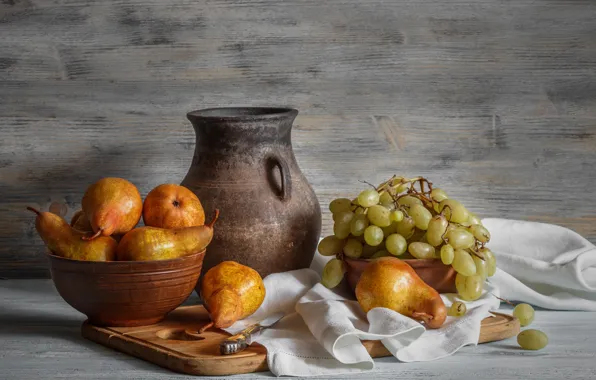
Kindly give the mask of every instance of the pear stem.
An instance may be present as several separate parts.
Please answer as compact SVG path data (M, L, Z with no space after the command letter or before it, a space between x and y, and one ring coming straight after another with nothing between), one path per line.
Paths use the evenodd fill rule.
M201 334L207 330L208 329L212 327L213 327L214 323L215 322L211 321L210 322L202 327L198 330L199 334Z
M419 318L423 320L426 323L434 319L434 316L424 312L413 312L412 315L413 318Z
M36 209L32 207L26 207L26 209L31 211L37 214L37 215L41 215L41 212Z
M220 213L219 209L215 209L214 214L215 212L213 219L206 225L207 227L212 228L218 218Z
M90 241L100 236L102 232L102 229L99 229L94 235L90 236L82 236L81 239L86 241Z

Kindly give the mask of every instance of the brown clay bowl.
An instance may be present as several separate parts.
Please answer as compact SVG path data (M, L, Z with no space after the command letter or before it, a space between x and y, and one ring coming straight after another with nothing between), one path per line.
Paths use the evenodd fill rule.
M156 323L164 319L167 314L177 308L187 299L194 289L200 275L205 251L173 260L153 261L114 261L102 262L71 260L48 253L52 278L56 288L63 299L71 306L88 317L89 323L100 326L142 326Z
M436 290L440 293L452 293L456 292L455 281L456 272L452 267L444 264L439 259L405 259L403 261L410 265L421 279L427 284ZM343 258L347 266L346 278L351 289L354 291L362 273L371 260L365 259L355 259Z

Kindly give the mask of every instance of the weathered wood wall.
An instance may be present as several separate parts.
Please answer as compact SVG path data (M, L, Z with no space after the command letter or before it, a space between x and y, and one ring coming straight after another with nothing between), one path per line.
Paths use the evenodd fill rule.
M596 240L596 170L596 2L591 0L447 0L369 1L270 0L202 1L121 0L113 1L58 0L1 0L0 11L0 277L49 276L41 241L34 231L34 216L24 211L27 204L47 209L54 202L66 204L68 218L79 207L81 195L88 184L103 176L123 176L138 185L143 195L159 183L181 181L189 166L194 148L194 133L184 113L203 107L231 105L290 105L301 111L293 132L295 152L302 169L315 188L324 209L332 197L355 194L362 186L359 180L377 182L395 173L426 175L481 215L551 222L569 227ZM330 230L329 215L325 215L324 230Z

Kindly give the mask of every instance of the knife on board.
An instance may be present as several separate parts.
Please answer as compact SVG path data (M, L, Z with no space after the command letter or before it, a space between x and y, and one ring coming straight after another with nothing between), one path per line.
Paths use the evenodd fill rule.
M271 327L281 319L285 314L280 312L271 315L258 323L249 326L235 335L229 337L220 343L220 353L223 355L228 355L240 352L245 349L253 343L255 338L264 330Z

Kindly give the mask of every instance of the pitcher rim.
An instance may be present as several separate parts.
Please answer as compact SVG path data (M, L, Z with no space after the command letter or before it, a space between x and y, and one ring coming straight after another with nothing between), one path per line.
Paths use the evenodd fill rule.
M298 110L290 107L263 107L239 106L237 107L213 107L195 110L188 112L186 117L189 119L218 120L230 121L273 119L283 117L294 117L298 114ZM221 111L221 115L217 113Z

